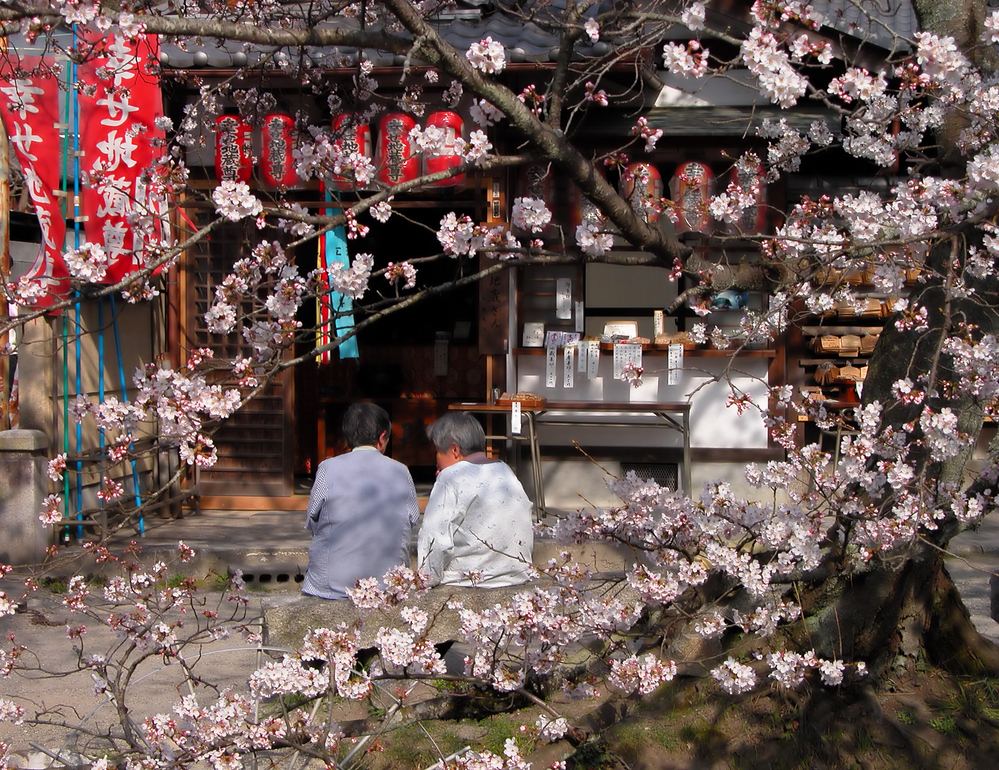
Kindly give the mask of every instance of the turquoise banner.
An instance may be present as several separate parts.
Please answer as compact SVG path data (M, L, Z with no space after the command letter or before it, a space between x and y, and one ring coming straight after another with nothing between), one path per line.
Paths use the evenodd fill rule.
M347 246L346 231L343 226L339 226L325 233L325 261L324 268L328 275L330 267L336 262L347 268L351 267ZM335 315L336 336L340 336L354 327L351 298L334 291L329 296L332 311ZM351 337L339 346L340 359L359 358L359 353L356 337ZM342 212L338 209L330 209L330 215L335 216ZM332 199L328 191L326 197L329 203Z

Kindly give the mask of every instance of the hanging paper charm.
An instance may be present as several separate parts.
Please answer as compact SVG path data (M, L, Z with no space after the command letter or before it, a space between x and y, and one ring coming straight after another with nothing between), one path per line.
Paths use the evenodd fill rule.
M219 182L226 181L249 182L252 170L252 158L251 129L248 123L238 116L232 115L224 115L216 119L216 141L215 164L216 175Z
M443 146L438 152L428 153L425 159L425 173L430 174L456 168L462 164L463 136L463 121L457 113L450 111L439 111L431 114L427 120L427 131L432 127L441 129L445 136ZM457 174L448 178L432 183L432 187L456 187L465 185L465 174Z
M281 113L273 113L266 116L263 123L260 172L265 184L271 187L293 187L298 181L293 155L293 135L295 123L291 116Z
M416 179L419 171L419 160L413 151L409 133L417 125L415 119L405 113L389 113L380 120L377 144L377 178L384 183L392 185Z

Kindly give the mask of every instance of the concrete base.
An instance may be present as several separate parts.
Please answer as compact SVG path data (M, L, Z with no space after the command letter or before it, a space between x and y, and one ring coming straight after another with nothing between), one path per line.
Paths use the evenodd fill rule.
M0 431L0 493L0 530L3 534L0 544L0 562L13 565L39 564L45 558L45 550L54 536L51 529L46 529L38 519L48 487L46 450L48 443L44 432L31 430Z

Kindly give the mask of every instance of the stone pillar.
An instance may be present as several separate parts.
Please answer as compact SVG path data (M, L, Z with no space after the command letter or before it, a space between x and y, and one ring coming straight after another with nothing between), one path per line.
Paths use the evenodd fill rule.
M0 562L13 565L36 564L44 560L46 548L52 536L52 531L43 526L38 518L47 489L47 436L39 430L0 430Z

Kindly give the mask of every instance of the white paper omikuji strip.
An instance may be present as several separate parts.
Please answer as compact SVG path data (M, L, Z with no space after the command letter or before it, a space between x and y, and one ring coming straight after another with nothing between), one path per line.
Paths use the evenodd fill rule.
M574 365L575 349L574 345L567 345L564 349L564 363L563 388L570 389L574 387L574 375L575 369Z
M557 378L558 348L556 345L549 345L546 349L546 388L555 388L557 385Z

